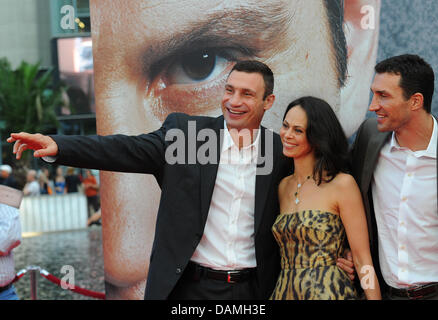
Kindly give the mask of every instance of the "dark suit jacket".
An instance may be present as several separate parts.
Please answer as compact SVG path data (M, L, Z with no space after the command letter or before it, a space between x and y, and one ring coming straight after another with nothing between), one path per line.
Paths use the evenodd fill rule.
M391 138L392 132L379 132L377 129L377 118L372 118L364 121L357 133L355 141L353 145L351 154L352 164L352 172L360 188L366 213L373 262L379 278L379 283L383 291L385 291L385 284L381 276L378 255L377 228L373 205L371 185L371 180L379 158L380 152L383 147ZM437 180L437 191L438 189L438 178ZM438 161L437 163L437 171L438 169Z
M196 133L203 129L214 129L218 138L224 126L223 116L217 118L188 116L184 114L170 114L160 129L152 133L131 137L121 135L84 137L78 136L53 136L59 148L57 163L73 166L111 171L132 172L154 174L162 190L157 218L155 236L150 259L150 265L144 299L166 299L178 281L202 237L215 183L219 160L214 164L179 164L170 164L165 161L166 148L173 142L165 140L166 133L175 128L182 130L186 137L191 133L187 121L196 121ZM279 180L291 172L293 166L292 161L283 157L281 141L278 135L273 134L273 166L272 173L268 175L257 175L255 195L255 243L257 267L257 279L259 287L259 298L266 299L272 293L279 270L279 250L271 231L272 226L279 211L277 191ZM260 149L264 150L266 128L261 129ZM220 154L221 139L217 139L217 158ZM205 142L198 142L196 148L197 149ZM186 150L190 150L190 146L186 143ZM188 151L185 156L188 161Z

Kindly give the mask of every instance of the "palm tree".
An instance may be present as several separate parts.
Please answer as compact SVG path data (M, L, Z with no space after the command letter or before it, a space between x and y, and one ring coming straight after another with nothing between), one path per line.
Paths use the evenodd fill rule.
M40 68L40 63L33 64L23 61L17 69L13 70L9 62L5 57L0 60L0 120L2 123L0 130L1 137L4 139L12 132L18 132L22 131L31 132L55 132L59 124L56 118L55 108L63 104L62 94L65 89L63 86L53 84L52 73L53 69L42 71ZM26 153L23 157L20 164L13 161L18 167L29 167L30 161L30 154ZM3 153L3 159L11 161L12 155L10 151Z

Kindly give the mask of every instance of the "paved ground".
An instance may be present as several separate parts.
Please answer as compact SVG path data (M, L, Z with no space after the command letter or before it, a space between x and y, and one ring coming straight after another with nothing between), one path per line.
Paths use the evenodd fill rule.
M39 266L60 279L67 274L61 272L61 268L65 265L73 266L74 270L74 276L76 285L89 290L100 292L104 292L104 275L102 245L101 226L93 226L85 230L54 233L48 233L34 237L24 238L21 245L14 250L16 268L16 272L30 265L34 265ZM85 300L92 299L70 291L61 288L42 277L37 275L38 284L37 289L38 300ZM19 280L15 285L18 294L21 299L26 300L30 300L30 277L28 273Z

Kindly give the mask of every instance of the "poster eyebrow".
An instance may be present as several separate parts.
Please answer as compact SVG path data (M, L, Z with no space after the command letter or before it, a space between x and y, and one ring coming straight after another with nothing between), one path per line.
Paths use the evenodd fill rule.
M153 43L147 43L142 58L145 67L158 61L153 57L160 57L159 61L166 57L178 54L183 54L204 47L233 47L249 55L253 55L259 50L272 46L278 39L284 35L293 17L287 9L278 5L263 6L258 5L253 7L243 7L226 9L220 12L214 12L207 15L203 20L190 22L186 24L182 24L178 30L166 38L160 40Z

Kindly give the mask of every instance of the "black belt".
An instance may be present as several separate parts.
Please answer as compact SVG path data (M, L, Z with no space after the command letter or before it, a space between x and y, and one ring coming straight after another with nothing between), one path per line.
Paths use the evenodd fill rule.
M12 283L9 283L8 285L1 287L0 288L0 293L1 293L11 288L12 287Z
M391 295L412 299L421 299L428 296L432 296L436 294L438 294L438 283L432 283L424 285L421 286L404 289L396 289L398 288L389 287L389 294Z
M190 261L186 268L184 273L189 276L193 278L194 280L198 280L203 277L222 281L230 283L234 283L246 281L255 275L256 268L252 268L248 269L227 271L217 270L202 266L198 264Z

